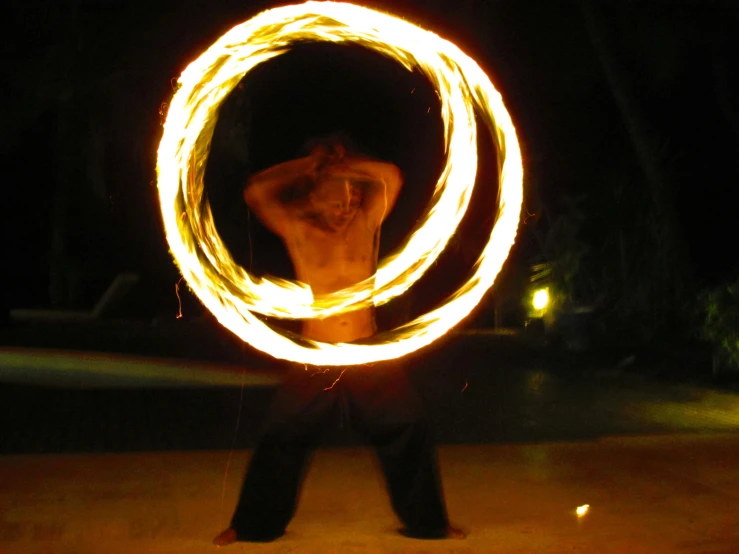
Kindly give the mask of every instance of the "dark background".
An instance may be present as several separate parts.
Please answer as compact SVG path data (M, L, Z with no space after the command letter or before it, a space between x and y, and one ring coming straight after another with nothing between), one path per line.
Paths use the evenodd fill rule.
M734 238L739 230L735 199L739 110L735 49L739 4L729 1L644 2L403 0L368 5L390 10L453 41L482 65L502 94L516 126L524 155L526 202L519 238L498 284L468 325L489 325L492 298L515 298L533 262L577 257L571 281L580 301L597 305L611 326L641 329L643 337L687 332L691 303L702 288L732 279L739 269ZM174 285L180 277L168 253L158 211L155 177L156 151L173 82L188 64L230 27L277 3L224 1L145 2L53 1L15 2L5 8L2 150L4 173L4 308L89 309L120 270L135 271L143 278L122 315L143 320L175 318L179 307ZM384 230L382 254L390 252L409 231L424 208L443 160L438 102L426 80L367 50L327 45L306 45L253 70L223 106L206 175L206 186L220 231L237 260L252 270L290 276L291 268L278 240L250 216L241 199L241 187L250 173L296 155L309 136L339 128L349 132L367 152L400 165L406 179L403 193ZM415 290L379 314L385 327L403 321L443 300L465 276L490 232L496 188L490 184L495 168L489 136L482 136L480 177L469 215L449 248ZM181 288L184 320L204 315L197 301Z

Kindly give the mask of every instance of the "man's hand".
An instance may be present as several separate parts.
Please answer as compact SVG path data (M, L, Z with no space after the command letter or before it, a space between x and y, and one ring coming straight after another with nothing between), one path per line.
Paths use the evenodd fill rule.
M324 178L329 180L346 181L353 181L362 185L363 191L363 198L362 205L370 223L380 225L394 207L403 182L402 175L398 167L392 164L358 156L346 156L337 163L328 167Z
M309 176L314 182L318 182L321 177L325 177L326 173L333 167L341 163L346 154L345 148L341 145L326 146L322 145L314 149L309 156L312 161L311 167L309 171Z
M337 162L326 167L320 174L321 178L328 180L341 180L364 181L378 181L377 176L376 176L369 172L359 170L344 162Z

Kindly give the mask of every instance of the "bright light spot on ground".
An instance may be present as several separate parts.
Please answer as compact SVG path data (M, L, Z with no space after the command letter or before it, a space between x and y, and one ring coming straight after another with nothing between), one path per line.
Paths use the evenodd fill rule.
M582 517L586 515L588 513L590 506L587 504L580 506L576 509L576 513L578 517Z
M548 305L549 301L549 294L548 289L540 289L535 292L533 298L533 305L536 310L543 310Z

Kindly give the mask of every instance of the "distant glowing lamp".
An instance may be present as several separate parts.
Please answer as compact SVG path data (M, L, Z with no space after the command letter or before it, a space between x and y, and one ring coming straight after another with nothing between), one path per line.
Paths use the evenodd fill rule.
M533 305L536 310L544 310L548 306L550 299L548 289L544 288L536 291L533 297Z

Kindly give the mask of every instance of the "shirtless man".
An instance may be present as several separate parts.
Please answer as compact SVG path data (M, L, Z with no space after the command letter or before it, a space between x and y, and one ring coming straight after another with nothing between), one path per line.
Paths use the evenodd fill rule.
M394 165L347 153L343 144L316 147L309 156L275 166L253 177L243 193L247 204L267 227L283 239L294 266L297 279L310 285L314 294L331 293L373 276L377 265L380 225L395 203L402 184L401 172ZM328 318L306 320L302 327L302 336L326 342L348 342L372 336L376 331L373 309L367 308Z
M449 525L439 479L435 451L421 403L398 361L351 369L293 367L275 397L244 481L240 499L230 526L213 540L219 547L238 541L270 541L282 536L297 507L297 498L310 454L334 415L375 445L386 479L393 507L403 523L403 534L418 538L464 538L464 533ZM331 140L314 148L309 156L279 164L252 177L244 191L245 201L267 227L283 239L293 263L298 280L309 284L315 294L334 292L373 276L377 265L380 225L393 207L403 183L398 167L349 152L343 143ZM374 311L371 307L329 317L303 321L301 334L307 338L327 342L351 342L372 336L376 331Z

